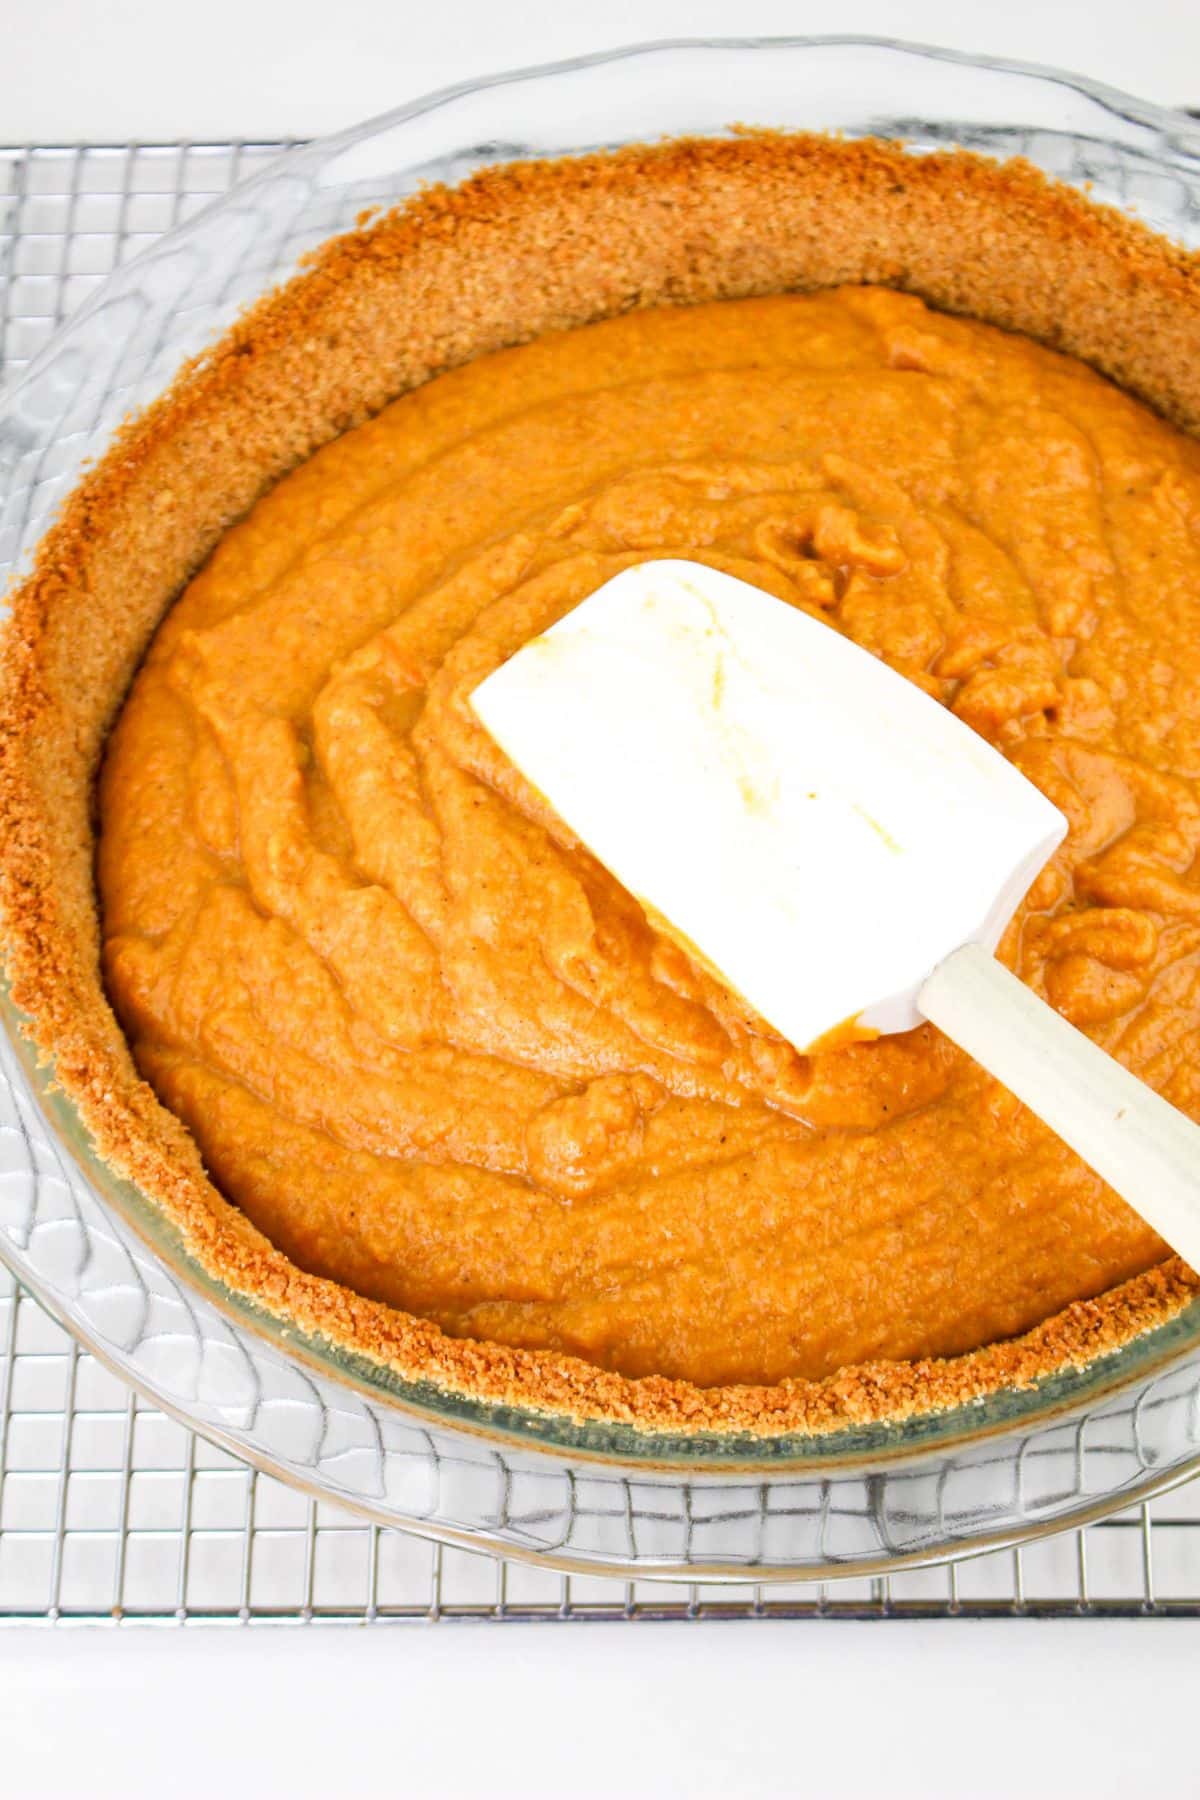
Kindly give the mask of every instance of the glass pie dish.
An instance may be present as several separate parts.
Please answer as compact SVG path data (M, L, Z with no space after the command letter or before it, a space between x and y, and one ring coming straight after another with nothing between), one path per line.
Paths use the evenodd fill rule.
M92 1156L73 1106L34 1062L7 1001L0 1104L5 1160L0 1192L0 1256L85 1344L169 1411L261 1466L385 1522L575 1567L746 1580L865 1571L992 1546L1114 1509L1193 1470L1200 1458L1200 1304L1091 1365L954 1410L814 1437L668 1436L455 1397L286 1326L204 1273L156 1206ZM114 275L0 402L0 572L18 572L82 465L102 452L119 420L160 393L183 360L212 340L245 305L292 274L300 257L373 206L396 204L430 181L453 183L489 163L575 153L668 135L722 135L738 124L902 138L912 151L955 145L1027 160L1192 247L1200 243L1200 125L1072 78L860 39L651 46L459 88L287 156Z

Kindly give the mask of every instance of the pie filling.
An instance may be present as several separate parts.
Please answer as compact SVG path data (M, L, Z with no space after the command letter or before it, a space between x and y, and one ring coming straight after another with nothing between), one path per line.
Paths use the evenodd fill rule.
M850 1363L949 1355L1009 1337L1162 1261L1156 1235L1020 1105L933 1029L800 1056L667 938L571 836L483 733L466 698L493 668L624 566L665 555L709 562L823 618L932 694L1007 755L1069 817L1070 834L1013 919L1000 953L1050 1003L1186 1112L1200 1107L1200 445L1077 360L882 287L641 310L484 356L413 390L301 463L229 531L161 623L109 741L100 787L99 879L105 980L140 1071L192 1135L217 1186L296 1267L471 1339L572 1355L620 1375L677 1377L703 1387L824 1376Z

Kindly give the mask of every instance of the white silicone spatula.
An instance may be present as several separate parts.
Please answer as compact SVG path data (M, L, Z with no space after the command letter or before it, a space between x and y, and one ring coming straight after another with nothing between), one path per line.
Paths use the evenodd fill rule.
M1196 1268L1200 1268L1200 1129L1039 1000L991 954L1016 906L1067 830L1064 816L1008 762L942 706L829 626L745 583L696 563L659 560L620 573L486 679L470 698L482 725L571 830L633 895L801 1051L848 1036L904 1031L930 1019L1029 1106Z

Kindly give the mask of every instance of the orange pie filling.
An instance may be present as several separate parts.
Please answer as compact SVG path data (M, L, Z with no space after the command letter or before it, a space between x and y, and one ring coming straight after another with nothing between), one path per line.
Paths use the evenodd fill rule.
M1012 1335L1155 1264L1165 1253L1157 1237L1033 1117L933 1029L799 1056L658 929L548 811L473 720L466 698L486 673L624 566L662 555L707 561L821 616L935 696L1014 761L1068 816L1071 833L1014 918L1001 953L1049 1002L1187 1112L1200 1108L1200 445L1077 361L883 288L848 288L639 311L485 356L408 393L298 466L229 531L159 628L110 739L100 789L99 875L105 980L141 1072L193 1135L215 1184L296 1266L469 1338L568 1353L620 1374L677 1376L703 1386L823 1376L849 1363L953 1354Z

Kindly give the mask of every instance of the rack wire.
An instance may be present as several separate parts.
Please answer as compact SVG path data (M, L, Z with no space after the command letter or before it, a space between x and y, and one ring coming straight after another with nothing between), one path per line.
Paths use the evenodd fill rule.
M381 1529L256 1472L143 1401L91 1357L0 1268L0 1623L295 1624L471 1619L579 1620L1041 1616L1200 1616L1200 1479L1096 1525L963 1562L866 1581L711 1586L570 1576ZM111 270L287 147L285 142L0 147L0 380L20 371Z

